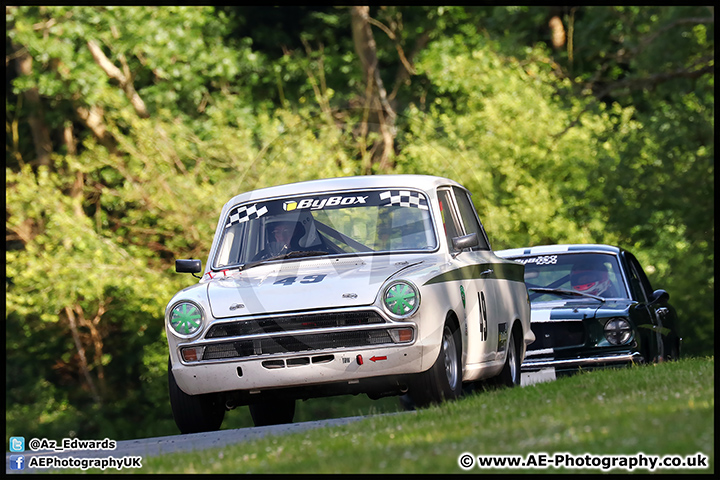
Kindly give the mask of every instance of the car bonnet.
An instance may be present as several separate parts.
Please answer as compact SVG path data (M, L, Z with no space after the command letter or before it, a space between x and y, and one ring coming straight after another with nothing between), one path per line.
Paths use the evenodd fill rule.
M558 301L534 302L531 305L531 322L536 323L558 321L581 320L588 318L594 318L597 312L601 307L600 302L592 302L594 303L559 300Z
M391 256L377 256L366 259L357 257L351 258L312 259L290 262L280 262L254 267L245 271L230 271L226 274L221 274L207 283L207 293L214 318L222 318L273 313L368 305L374 303L380 288L389 277L417 262L394 262Z
M614 314L625 314L632 301L620 299L610 299L603 303L593 300L578 299L566 300L559 300L536 302L532 302L531 307L531 322L545 322L560 321L581 320L590 318L603 317Z

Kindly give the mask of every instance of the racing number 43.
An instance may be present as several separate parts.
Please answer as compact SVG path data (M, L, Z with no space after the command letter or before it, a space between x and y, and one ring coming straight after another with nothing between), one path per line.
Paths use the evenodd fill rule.
M322 281L326 276L325 274L317 274L315 275L309 275L302 277L299 283L305 284L318 283ZM293 284L297 281L298 277L294 276L289 276L278 280L273 283L273 285L281 285L288 286Z

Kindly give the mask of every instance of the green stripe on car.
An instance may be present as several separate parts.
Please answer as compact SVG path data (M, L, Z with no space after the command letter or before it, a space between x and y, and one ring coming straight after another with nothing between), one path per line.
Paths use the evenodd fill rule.
M501 279L519 282L524 282L524 265L513 263L485 263L467 266L447 272L432 278L423 285L427 285L452 281L475 279Z

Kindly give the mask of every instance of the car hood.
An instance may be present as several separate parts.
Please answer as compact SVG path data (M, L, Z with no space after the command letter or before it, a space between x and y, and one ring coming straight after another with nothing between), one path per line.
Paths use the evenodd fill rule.
M582 320L588 318L602 317L626 311L632 301L626 300L608 300L605 302L600 302L596 300L565 300L538 302L531 303L531 322L539 322L577 320Z
M373 304L383 283L392 276L421 262L418 261L394 261L389 257L372 257L366 260L361 258L343 259L318 259L260 265L244 271L229 272L208 282L206 291L214 318L221 318L263 314L271 312L283 312L342 307L350 307Z

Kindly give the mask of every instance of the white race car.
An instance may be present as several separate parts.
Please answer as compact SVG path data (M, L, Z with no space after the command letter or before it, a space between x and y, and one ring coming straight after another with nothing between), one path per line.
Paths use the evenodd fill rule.
M326 179L267 188L236 195L223 207L204 272L200 260L176 260L176 271L202 275L198 283L175 294L166 308L165 319L169 350L169 389L173 415L181 433L219 430L226 410L247 404L257 426L293 422L296 399L363 393L372 398L406 394L417 407L459 397L465 384L488 379L510 386L518 385L527 345L535 339L530 327L530 310L523 265L495 256L466 189L452 180L432 176L386 175Z

